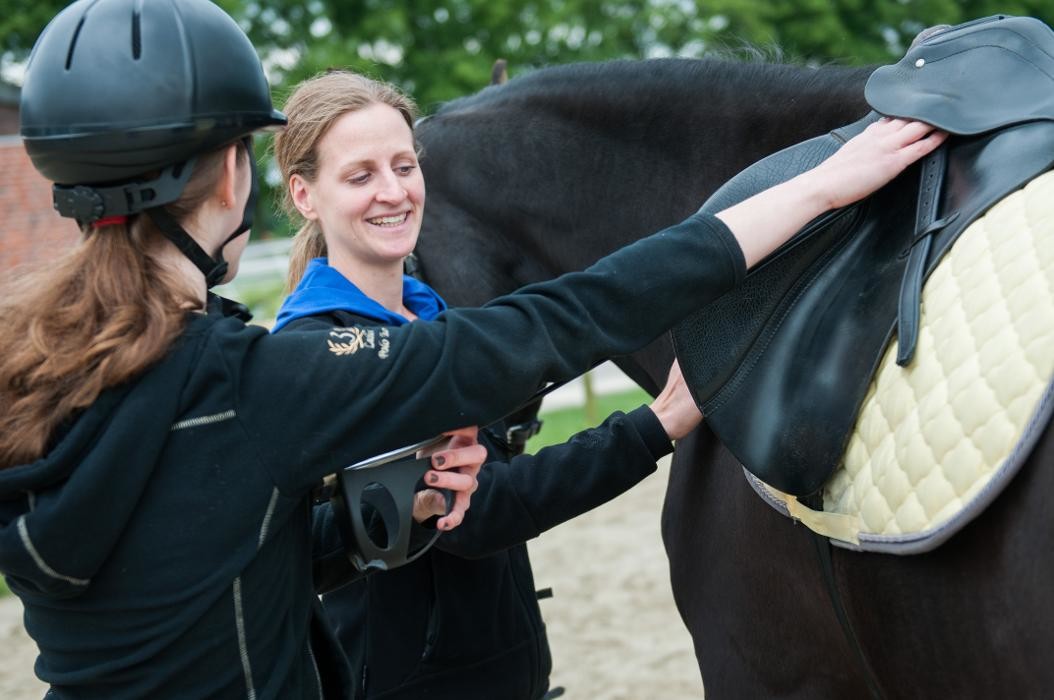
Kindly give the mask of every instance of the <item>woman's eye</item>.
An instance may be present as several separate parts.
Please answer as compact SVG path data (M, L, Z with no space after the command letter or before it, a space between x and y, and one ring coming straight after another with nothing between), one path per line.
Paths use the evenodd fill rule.
M412 173L416 169L416 165L403 165L397 167L396 170L399 174L404 176Z
M350 183L358 185L365 184L370 179L370 175L367 171L366 173L362 173L351 176L346 180Z

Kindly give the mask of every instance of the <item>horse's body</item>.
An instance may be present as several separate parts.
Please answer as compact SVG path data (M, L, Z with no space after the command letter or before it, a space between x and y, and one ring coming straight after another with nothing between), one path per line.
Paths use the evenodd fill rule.
M1054 448L1046 435L1012 484L980 518L932 553L903 557L839 551L771 509L749 487L737 462L705 427L677 445L663 515L663 531L677 606L691 633L708 695L725 696L852 697L1034 696L1054 683L1054 666L1045 662L1054 646L1054 605L1047 593L1054 565L1048 556L1054 540L1042 499L1054 488L1054 470L1039 468ZM428 187L428 212L418 249L423 275L455 305L476 305L522 285L584 267L607 252L685 218L728 178L767 154L857 119L868 111L861 94L868 70L830 67L819 69L729 62L668 60L571 66L543 70L448 105L419 128ZM665 337L619 365L652 394L662 385L674 352Z

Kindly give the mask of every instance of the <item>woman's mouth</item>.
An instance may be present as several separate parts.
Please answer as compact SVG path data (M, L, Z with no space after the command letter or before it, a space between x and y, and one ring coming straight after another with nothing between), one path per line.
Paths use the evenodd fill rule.
M408 216L409 212L405 212L395 215L389 215L371 218L366 219L368 223L383 227L395 227L400 225L405 222Z

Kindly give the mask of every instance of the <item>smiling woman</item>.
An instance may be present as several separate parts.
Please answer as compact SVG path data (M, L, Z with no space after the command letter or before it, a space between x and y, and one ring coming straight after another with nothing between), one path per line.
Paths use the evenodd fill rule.
M415 247L425 195L424 183L418 165L412 126L417 116L416 105L392 86L348 72L333 71L322 80L310 81L299 88L297 101L291 100L288 109L310 109L296 128L285 131L275 141L275 156L289 184L283 195L283 206L292 217L306 220L296 235L290 256L288 292L297 286L309 260L329 255L334 267L365 272L368 280L379 275L375 267L388 267L397 256L400 261ZM352 254L358 251L365 253L361 261ZM323 229L332 235L325 239Z
M402 261L415 247L425 196L425 185L418 166L411 126L400 118L397 110L387 104L377 103L359 111L346 113L333 124L318 144L318 171L314 180L296 172L289 179L290 196L296 209L305 219L326 232L330 265L367 285L365 292L373 298L379 289L376 279L402 274Z

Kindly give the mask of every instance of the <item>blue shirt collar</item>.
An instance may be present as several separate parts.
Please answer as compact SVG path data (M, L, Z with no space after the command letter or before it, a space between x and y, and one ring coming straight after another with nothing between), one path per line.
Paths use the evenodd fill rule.
M344 311L365 317L384 325L402 325L409 322L406 318L387 309L369 297L335 268L328 266L328 258L315 258L309 262L301 281L280 307L272 333L276 332L289 323L297 319L335 311ZM416 279L403 275L403 304L420 319L431 320L447 308L445 301L428 285Z

